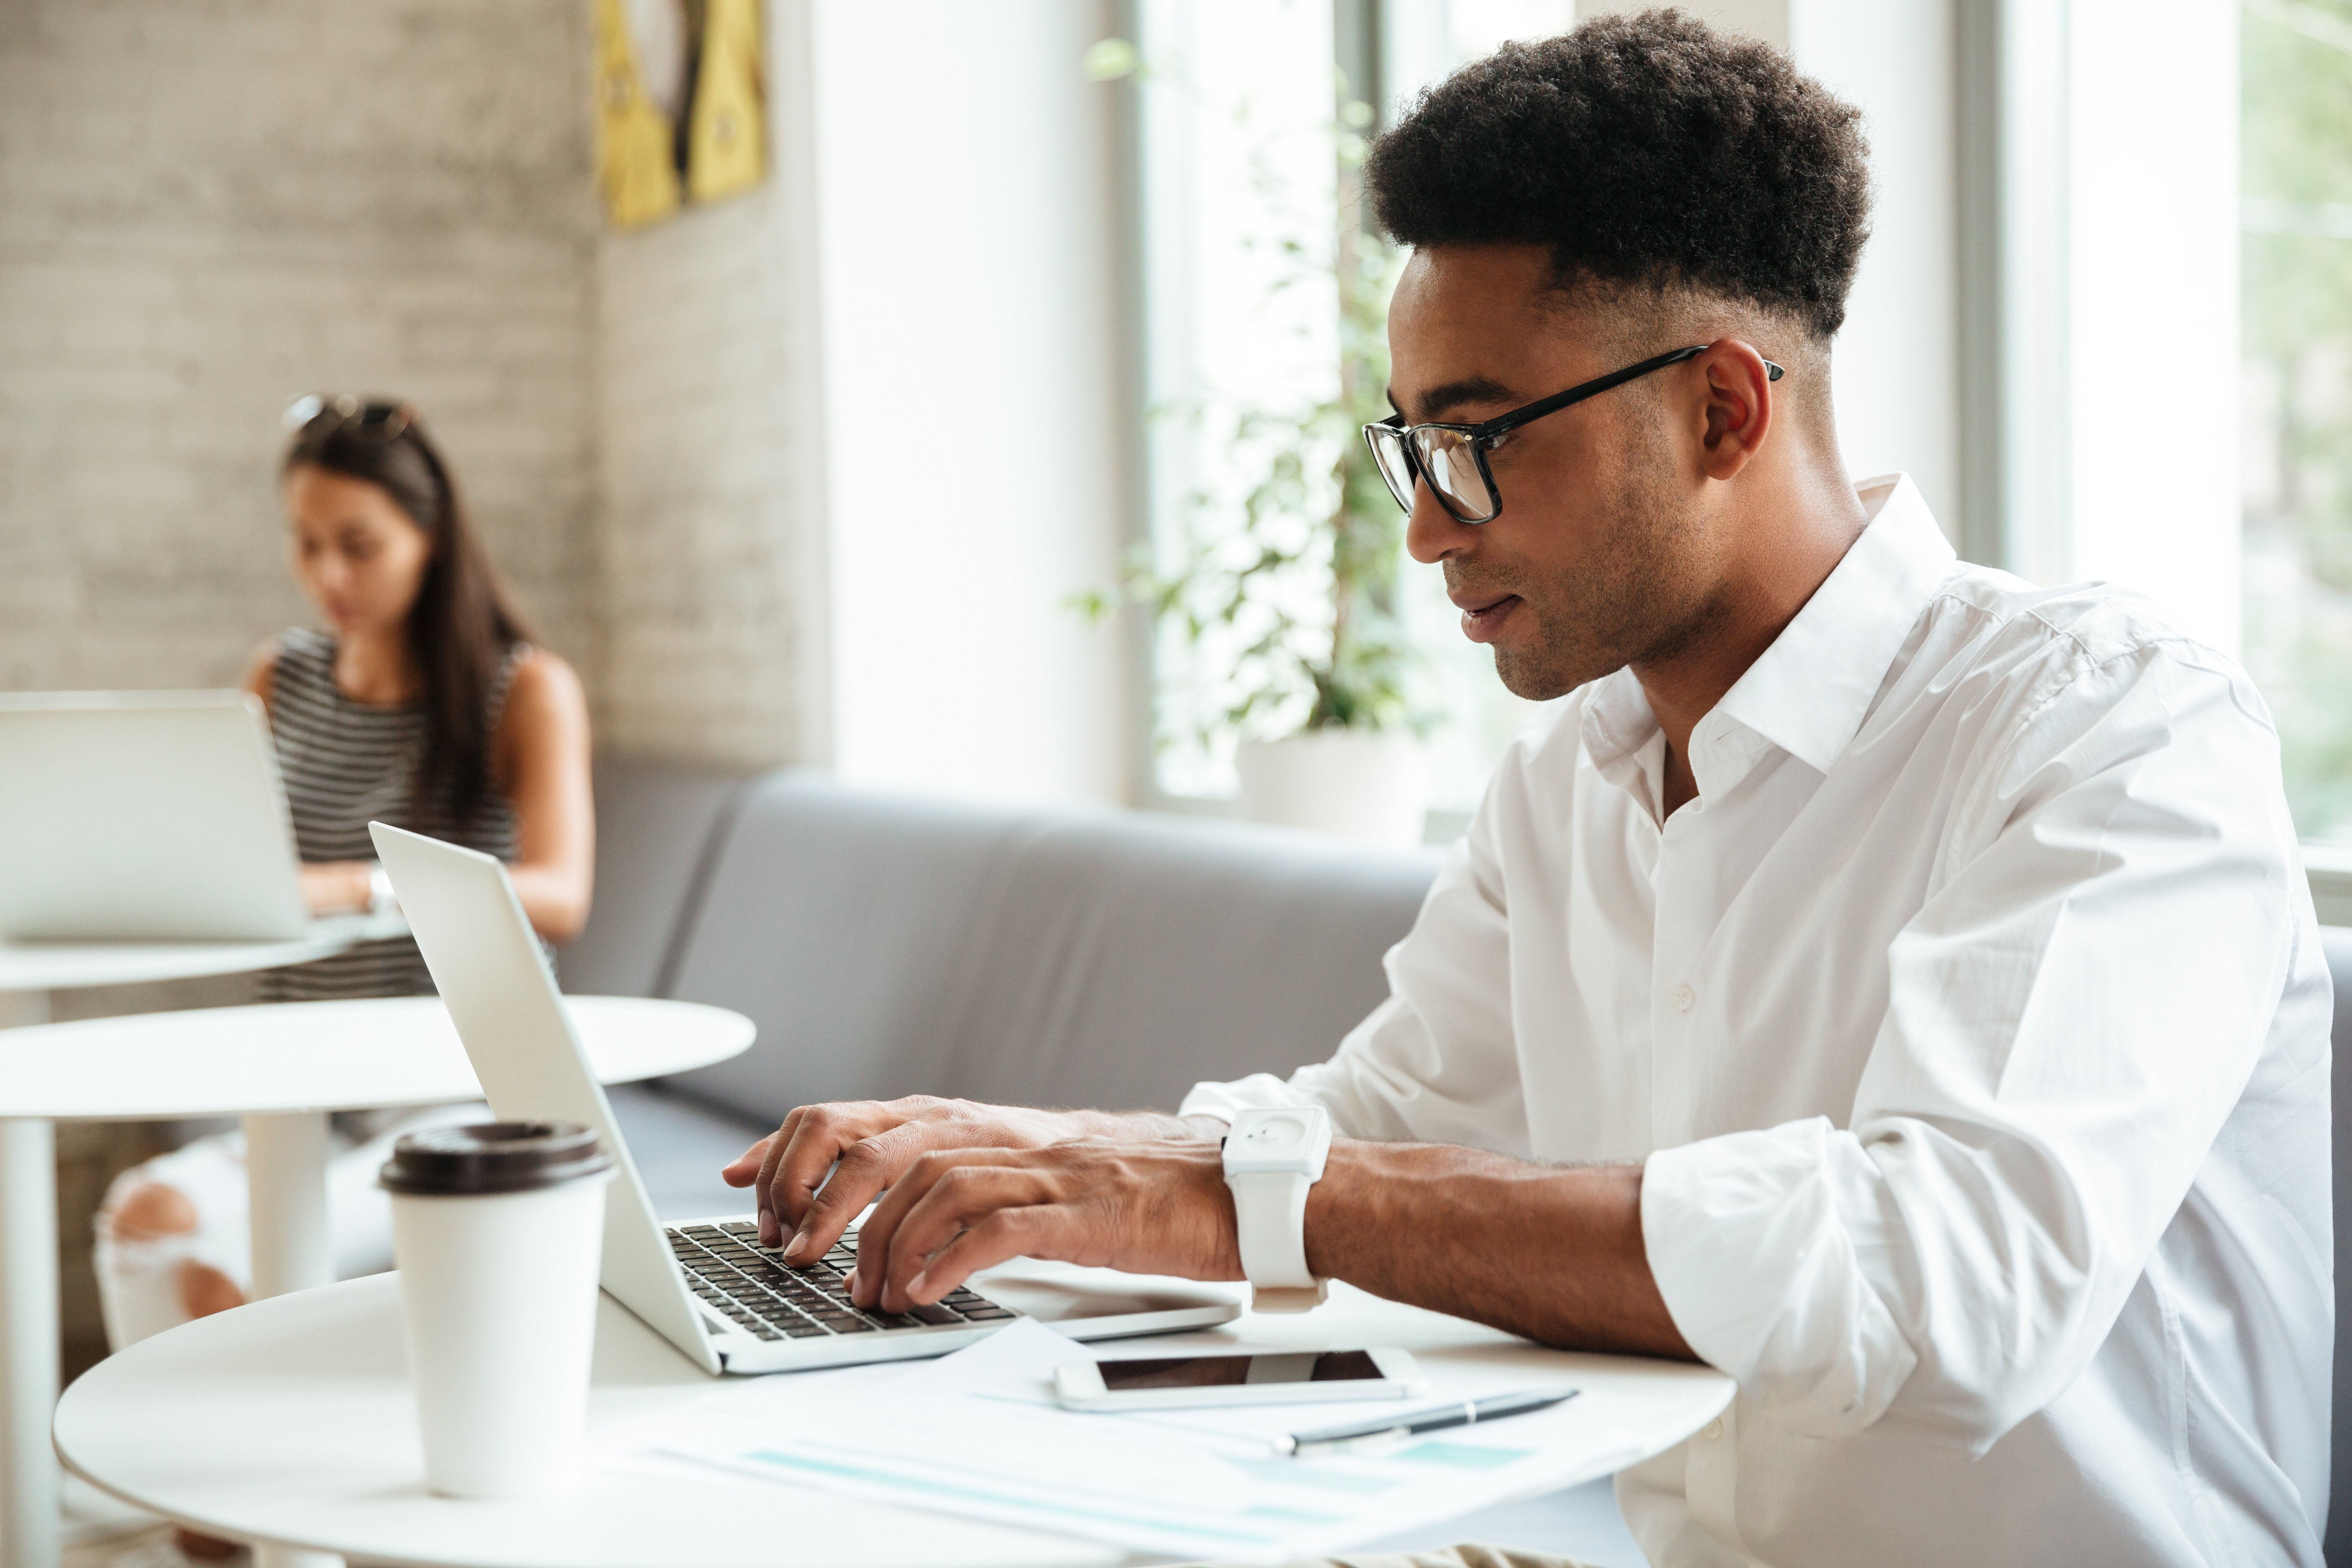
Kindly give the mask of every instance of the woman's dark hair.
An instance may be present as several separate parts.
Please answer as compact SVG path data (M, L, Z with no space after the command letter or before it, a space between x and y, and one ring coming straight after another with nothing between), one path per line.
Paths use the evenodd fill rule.
M513 647L532 637L472 526L448 464L413 412L397 404L370 403L347 412L331 403L298 430L288 449L280 473L306 465L376 485L428 536L433 549L406 624L409 647L421 679L425 738L411 795L419 821L459 828L469 825L490 794L490 704L498 675Z
M1408 115L1373 145L1363 173L1376 223L1398 242L1415 247L1516 243L1548 247L1559 285L1688 286L1792 317L1818 342L1836 332L1868 229L1870 194L1860 115L1766 45L1717 32L1679 11L1656 10L1595 18L1548 41L1508 44L1424 92Z

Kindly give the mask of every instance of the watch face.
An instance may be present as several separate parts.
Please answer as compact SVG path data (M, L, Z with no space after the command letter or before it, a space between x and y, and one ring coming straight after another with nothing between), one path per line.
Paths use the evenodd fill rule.
M1307 1139L1307 1129L1303 1120L1284 1116L1275 1116L1256 1120L1239 1139L1244 1152L1253 1154L1275 1155L1303 1148Z

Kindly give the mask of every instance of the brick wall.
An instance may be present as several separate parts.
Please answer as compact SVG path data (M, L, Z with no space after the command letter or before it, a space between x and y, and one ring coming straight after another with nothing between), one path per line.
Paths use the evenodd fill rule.
M0 0L0 689L222 684L233 681L257 639L308 615L286 572L274 475L287 397L319 388L394 393L416 401L447 447L491 544L551 646L594 669L595 217L589 173L584 11L576 0L395 0L331 7L299 0ZM59 1130L64 1352L69 1375L103 1351L89 1258L91 1215L110 1174L156 1150L168 1127L81 1124ZM61 994L59 1018L244 1001L248 983L232 979Z
M0 4L0 687L173 686L229 682L257 639L306 614L284 568L273 472L286 398L317 388L395 393L418 402L450 450L493 548L555 648L593 663L594 212L589 181L584 8L574 0L393 0L331 7L298 0L6 0Z
M795 335L796 263L789 226L789 187L775 178L756 191L640 232L606 236L599 255L601 647L596 681L599 743L607 752L747 766L771 765L806 756L797 694L802 649L794 616L794 560L808 542L799 527L811 436L793 417L803 340Z

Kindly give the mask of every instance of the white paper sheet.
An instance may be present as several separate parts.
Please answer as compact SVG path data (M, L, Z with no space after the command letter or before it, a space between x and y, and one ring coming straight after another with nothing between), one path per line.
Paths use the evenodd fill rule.
M1594 1436L1574 1402L1493 1425L1432 1432L1378 1454L1289 1458L1274 1452L1273 1437L1531 1385L1500 1368L1453 1373L1413 1399L1102 1415L1066 1412L1051 1400L1053 1368L1094 1352L1031 1321L938 1361L764 1380L712 1394L680 1412L604 1436L598 1462L619 1465L695 1463L789 1485L1094 1539L1150 1553L1269 1562L1321 1552L1439 1521L1555 1485L1563 1442L1589 1456ZM1128 1346L1108 1353L1149 1356L1150 1347Z

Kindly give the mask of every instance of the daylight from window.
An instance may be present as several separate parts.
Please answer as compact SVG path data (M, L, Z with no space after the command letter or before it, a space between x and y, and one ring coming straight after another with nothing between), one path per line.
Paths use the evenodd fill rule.
M1499 685L1490 655L1465 640L1438 571L1400 561L1366 569L1349 550L1397 553L1402 520L1356 458L1357 426L1385 412L1384 310L1400 259L1363 229L1351 170L1382 110L1508 38L1547 36L1573 24L1570 0L1426 0L1388 6L1374 82L1337 71L1333 9L1328 0L1270 0L1242 30L1182 0L1151 0L1139 16L1151 525L1139 595L1156 606L1152 656L1157 787L1165 797L1213 798L1232 794L1234 744L1334 721L1407 725L1420 733L1430 762L1431 805L1454 817L1475 806L1496 758L1536 709ZM1318 680L1340 622L1354 640ZM1363 591L1334 593L1334 571L1370 576ZM1355 520L1328 540L1332 517Z
M2244 659L2279 721L2288 792L2299 831L2306 837L2352 846L2352 5L2344 0L2248 0L2242 26L2243 119L2242 450L2245 572Z

